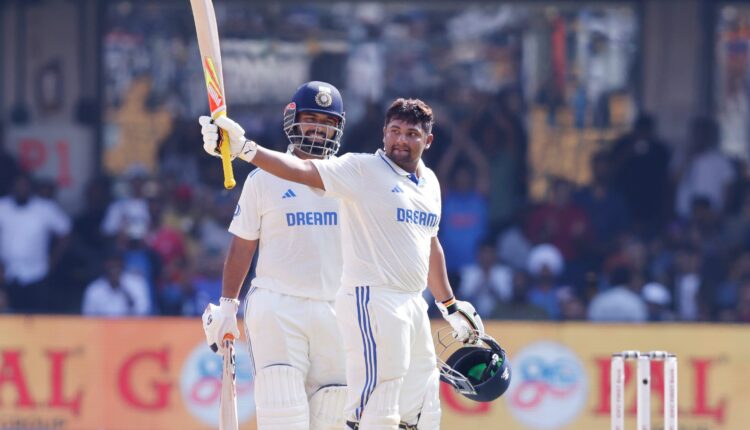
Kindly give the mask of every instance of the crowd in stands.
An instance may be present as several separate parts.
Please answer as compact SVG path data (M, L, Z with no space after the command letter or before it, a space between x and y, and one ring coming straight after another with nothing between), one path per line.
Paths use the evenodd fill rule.
M435 170L443 185L443 211L439 235L446 253L449 275L457 295L474 303L482 317L504 319L619 321L701 321L750 322L750 178L744 164L721 153L717 124L710 118L696 118L690 125L690 141L671 146L659 139L654 119L641 114L630 132L604 145L590 159L591 181L581 186L558 176L549 178L546 197L536 202L527 193L527 136L521 112L512 104L513 92L479 103L471 113L453 117L451 111L437 105L436 146L425 153L426 164ZM202 154L199 130L193 122L175 125L173 133L161 144L158 172L149 172L137 165L115 178L98 177L86 187L85 207L77 213L66 213L56 202L54 186L36 181L4 153L0 158L0 311L22 313L82 313L87 316L198 315L209 301L220 296L223 259L231 237L227 230L240 191L221 192L221 170L215 160ZM379 106L373 105L360 122L348 125L342 151L373 152L380 144ZM240 183L251 167L237 164ZM283 139L267 145L283 150Z
M477 304L480 314L493 318L643 322L650 321L701 321L750 322L750 190L745 164L723 154L719 147L719 127L713 119L703 117L695 118L688 128L689 142L672 147L659 139L653 117L644 114L637 119L632 130L594 153L590 159L591 182L582 186L559 177L550 178L547 194L541 201L522 200L520 193L513 196L523 203L502 218L493 204L496 182L486 187L485 171L500 176L494 155L499 151L523 144L500 139L482 139L499 123L482 125L480 131L453 145L445 157L449 160L453 151L462 151L468 165L451 169L441 164L441 175L453 175L444 184L443 216L440 233L449 263L450 276L460 297ZM474 183L464 171L474 171Z
M199 315L207 303L220 295L224 254L229 244L230 236L226 229L234 211L236 196L224 194L204 184L212 180L195 177L191 182L180 182L171 174L150 174L136 165L118 178L97 177L85 188L85 208L75 215L63 211L54 199L54 186L50 194L41 194L40 184L16 165L11 158L5 157L0 170L9 169L16 172L8 181L0 202L0 312L78 314L94 316Z

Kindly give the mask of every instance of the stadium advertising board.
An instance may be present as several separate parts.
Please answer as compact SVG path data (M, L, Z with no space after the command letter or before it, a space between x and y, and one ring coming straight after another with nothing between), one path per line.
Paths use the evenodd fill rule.
M58 430L215 429L218 417L220 359L205 346L198 319L170 319L104 320L73 318L33 317L2 317L0 327L0 429L28 430L41 428ZM694 325L609 326L588 324L534 324L502 322L488 324L488 331L508 349L514 379L508 393L494 403L474 403L464 399L447 386L442 386L443 429L600 429L609 427L609 354L624 349L667 350L679 356L679 396L680 428L686 430L736 430L745 428L750 416L750 390L747 386L750 364L749 328L740 326ZM242 430L254 430L252 376L247 353L242 345L238 350L238 376L239 413ZM653 422L658 429L661 422L661 365L652 364ZM634 366L629 364L626 393L628 424L634 425L635 409Z

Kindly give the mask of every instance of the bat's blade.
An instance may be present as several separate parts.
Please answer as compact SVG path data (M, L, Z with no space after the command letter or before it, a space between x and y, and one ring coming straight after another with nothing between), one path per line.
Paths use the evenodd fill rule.
M222 94L224 93L223 76L223 72L219 39L218 26L216 20L213 4L211 0L191 0L191 6L193 14L201 57L205 72L208 67L205 62L208 57L213 64L209 67L212 68L218 85Z
M191 6L195 23L199 47L208 95L210 111L213 119L226 114L226 100L224 88L221 55L218 30L213 4L211 0L191 0ZM222 139L220 145L220 149L225 180L224 184L226 189L232 189L236 184L231 163L229 141L226 133L222 133Z
M224 343L225 348L223 364L220 411L220 415L219 430L238 430L238 420L237 409L235 367L236 363L235 358L234 343L232 340L226 339Z
M205 57L203 63L204 72L208 95L210 112L213 119L226 112L226 106L223 85L219 76L215 65L211 57Z
M226 109L226 104L224 88L222 63L218 29L212 0L191 0L191 6L195 23L198 42L208 95L211 112L211 116L215 119L219 112Z

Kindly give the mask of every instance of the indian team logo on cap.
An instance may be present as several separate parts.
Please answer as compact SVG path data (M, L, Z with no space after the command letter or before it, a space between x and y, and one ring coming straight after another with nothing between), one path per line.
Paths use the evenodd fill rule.
M504 397L513 416L525 426L537 430L558 429L571 423L585 408L588 391L588 379L584 368L576 354L565 346L556 342L544 341L530 344L516 353L510 360L514 374L511 385Z
M204 424L213 428L218 428L221 391L221 382L223 361L221 356L212 352L205 343L201 342L189 355L183 365L180 380L180 392L185 405L189 412ZM236 379L238 414L238 419L241 424L249 421L254 415L255 407L254 400L253 379L248 349L244 342L236 341Z
M331 89L328 87L319 87L319 92L316 94L315 99L316 103L320 106L326 108L331 106L333 102L333 98L331 94Z

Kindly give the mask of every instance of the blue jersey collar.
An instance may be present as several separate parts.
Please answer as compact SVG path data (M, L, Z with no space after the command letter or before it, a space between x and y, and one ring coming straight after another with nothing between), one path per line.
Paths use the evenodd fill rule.
M396 174L407 178L418 186L424 184L424 179L423 175L418 176L414 173L408 172L403 169L390 159L385 153L382 149L378 149L376 153L391 169ZM417 172L424 172L425 166L421 158L418 163Z

